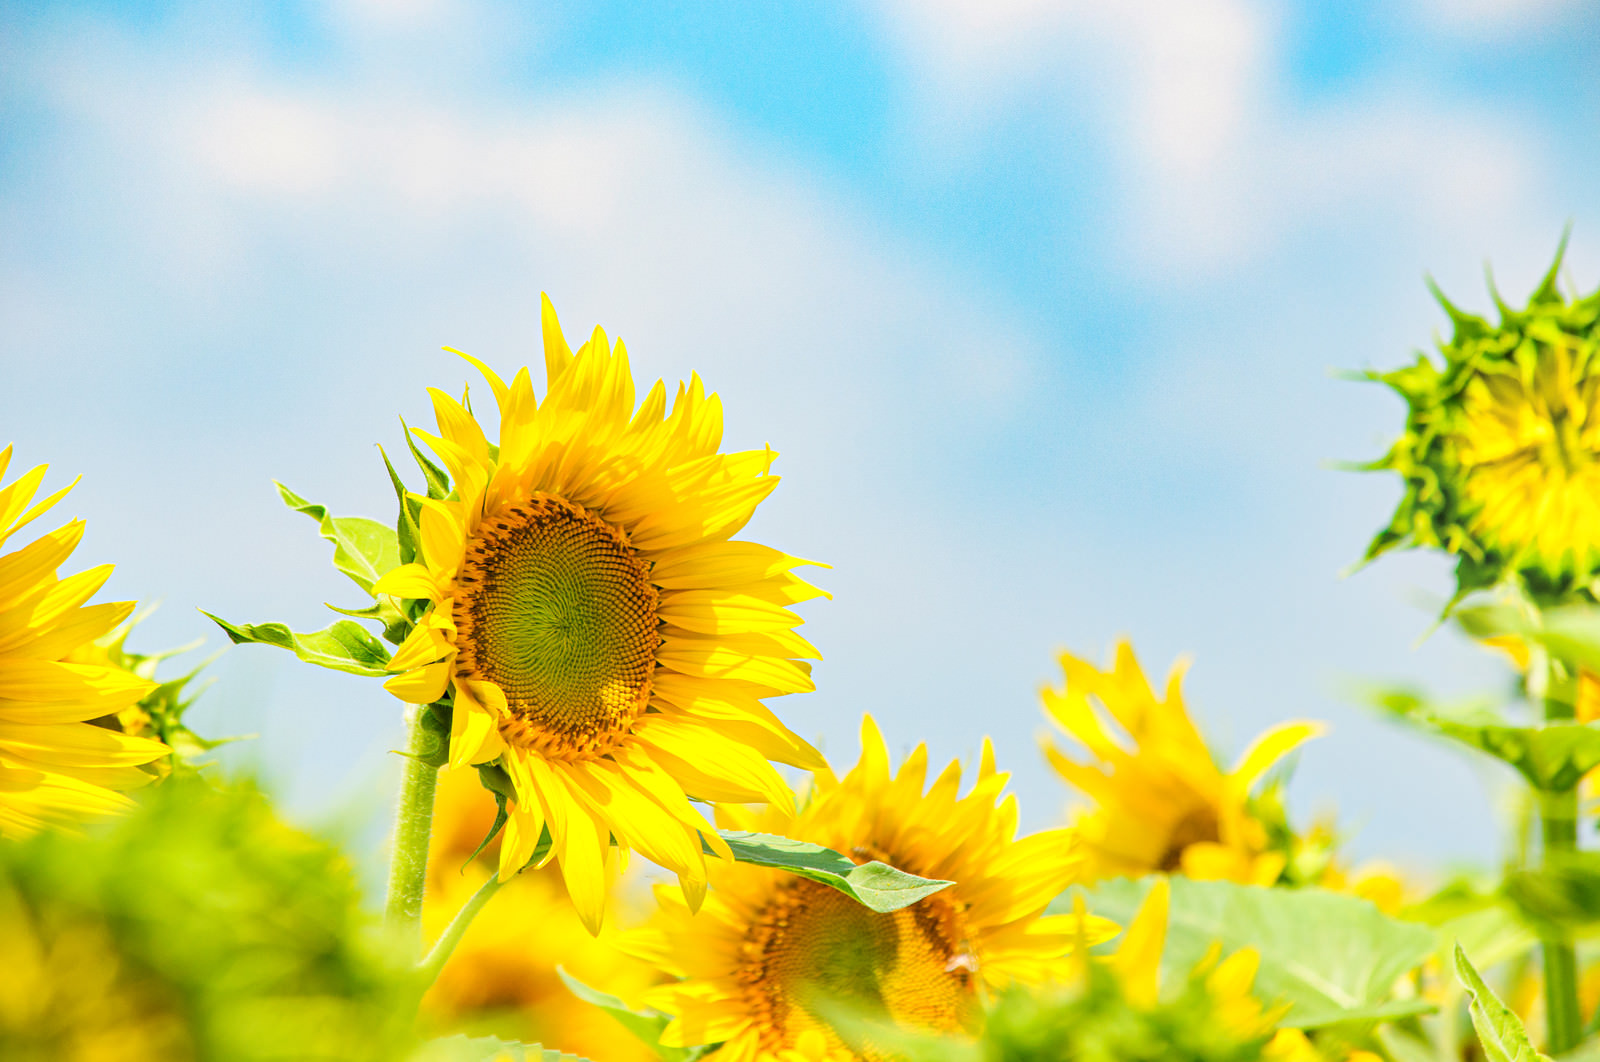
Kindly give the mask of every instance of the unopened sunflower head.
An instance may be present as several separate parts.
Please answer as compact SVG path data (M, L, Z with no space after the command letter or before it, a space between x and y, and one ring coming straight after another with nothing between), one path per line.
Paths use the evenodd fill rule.
M377 581L372 591L414 626L389 663L389 691L410 704L432 704L449 719L449 766L492 765L508 798L500 871L507 878L540 852L557 861L584 922L597 931L603 916L608 857L635 851L676 872L694 903L706 887L705 847L732 856L690 800L789 803L793 795L770 761L815 769L822 758L774 716L762 699L812 689L808 663L818 652L794 630L802 620L789 606L823 594L792 572L808 562L758 543L732 539L776 485L770 449L722 453L722 403L694 377L672 399L659 381L637 402L626 350L599 329L574 353L544 301L545 389L537 396L527 368L507 382L475 358L499 409L498 441L492 443L468 404L432 390L438 433L415 432L435 453L442 470L419 455L431 489L402 497L400 565Z
M820 771L811 798L797 814L774 806L760 813L718 809L725 825L831 846L861 863L878 860L914 874L955 883L898 911L879 914L832 889L788 872L744 864L717 865L705 908L693 917L679 890L658 889L661 906L650 927L633 935L633 947L682 980L647 992L643 999L676 1018L662 1039L668 1044L724 1043L717 1058L853 1060L857 1056L833 1026L838 1014L932 1032L963 1035L977 1028L983 995L1013 983L1037 983L1065 973L1079 928L1071 916L1043 916L1048 903L1073 881L1079 861L1068 830L1052 830L1017 839L1016 801L1001 794L1009 776L996 772L992 750L986 742L972 788L962 796L960 764L953 763L927 784L927 747L919 745L893 773L883 740L870 717L863 724L861 761L840 781ZM1115 929L1096 919L1089 944L1107 938Z
M1566 298L1556 284L1563 253L1556 260L1524 309L1514 310L1496 296L1499 324L1459 310L1434 289L1453 322L1453 336L1438 342L1438 360L1420 353L1414 364L1386 373L1367 372L1366 378L1386 383L1408 403L1406 430L1384 457L1363 468L1398 473L1406 488L1389 525L1377 534L1366 552L1369 560L1395 547L1436 548L1457 556L1457 597L1507 581L1542 603L1596 597L1596 579L1600 574L1600 290L1585 298Z
M1287 853L1275 847L1268 825L1252 806L1252 790L1281 758L1322 729L1318 724L1299 721L1282 724L1257 737L1230 772L1221 769L1186 711L1182 693L1183 661L1170 672L1163 698L1156 695L1127 641L1120 641L1111 668L1105 671L1069 653L1060 655L1066 685L1041 691L1046 713L1074 744L1063 749L1052 736L1042 740L1044 749L1056 772L1093 802L1076 824L1087 859L1085 873L1090 879L1165 871L1205 879L1225 879L1265 885L1276 883L1286 867Z
M75 655L126 620L133 613L133 602L85 604L108 579L113 567L104 565L62 578L56 574L82 538L84 521L74 520L0 556L0 837L24 836L47 826L66 827L131 806L123 792L150 782L155 775L141 768L170 754L169 746L151 738L92 724L135 707L157 684L105 662L81 662ZM71 486L33 502L47 469L41 464L0 489L0 549L16 533L63 498ZM9 465L12 447L0 451L0 483Z

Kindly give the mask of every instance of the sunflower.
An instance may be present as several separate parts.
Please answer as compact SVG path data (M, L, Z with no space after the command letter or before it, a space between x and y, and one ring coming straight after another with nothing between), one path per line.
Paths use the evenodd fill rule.
M0 836L26 835L45 827L68 827L85 819L124 809L130 804L121 791L143 785L155 777L140 767L170 753L161 742L90 724L137 704L156 684L112 666L66 662L74 651L115 628L132 613L133 602L84 605L110 576L109 564L58 580L56 574L83 536L84 522L77 519L17 550L0 555ZM41 464L0 490L0 547L21 528L53 506L71 489L70 485L33 504L47 467ZM12 447L0 451L0 480L9 466Z
M1428 546L1456 554L1459 595L1509 579L1523 585L1538 601L1551 602L1580 593L1594 599L1594 579L1600 572L1600 292L1569 302L1556 287L1561 253L1524 310L1515 311L1499 300L1500 324L1460 311L1435 290L1454 323L1453 338L1438 345L1443 365L1422 354L1412 366L1366 376L1393 388L1408 404L1406 430L1386 456L1364 468L1397 472L1405 479L1405 492L1390 523L1369 545L1368 559L1397 546Z
M1286 866L1284 853L1269 850L1267 830L1248 808L1252 788L1281 757L1321 730L1315 723L1295 722L1280 725L1257 738L1230 773L1220 769L1187 713L1180 688L1186 665L1180 661L1168 678L1165 700L1157 698L1127 641L1118 642L1109 672L1065 652L1060 659L1066 677L1065 688L1041 691L1047 715L1090 754L1086 763L1073 758L1047 737L1042 744L1056 772L1095 803L1076 823L1088 860L1086 874L1090 879L1176 870L1192 877L1269 884L1276 882ZM1106 715L1121 731L1107 727Z
M688 800L788 803L793 795L768 760L814 769L825 761L765 708L762 698L813 689L806 660L819 654L794 628L802 621L788 606L823 594L792 572L807 562L758 543L731 540L775 487L771 449L721 454L722 406L696 376L679 387L670 412L659 380L637 406L625 347L598 329L574 355L546 298L543 304L547 388L538 403L526 368L508 384L475 358L500 407L499 443L492 446L468 407L432 390L439 434L416 433L437 453L455 483L448 498L418 498L420 558L386 574L373 590L399 598L418 623L391 660L388 690L410 704L451 700L450 767L498 763L515 788L499 864L502 880L526 865L547 829L565 881L586 926L597 932L604 915L606 863L613 841L623 857L631 848L677 873L694 903L706 887L704 844L725 859L732 853Z
M658 888L659 912L633 939L635 947L681 981L644 992L643 1001L676 1017L663 1036L665 1045L724 1044L712 1057L729 1062L781 1059L844 1060L855 1058L826 1020L837 1008L923 1030L957 1034L975 1028L984 991L1013 983L1038 982L1063 971L1077 930L1072 916L1040 917L1048 903L1074 879L1078 859L1069 830L1053 830L1018 839L1015 798L1000 798L1008 777L995 771L992 748L985 742L975 786L960 798L960 764L952 762L924 792L928 750L920 744L892 776L884 741L869 715L862 725L862 760L841 782L825 769L816 773L816 790L798 814L774 805L761 812L719 807L719 819L727 825L818 843L846 853L861 863L876 859L918 875L956 883L893 914L877 914L827 886L781 871L742 864L717 865L706 907L695 917L678 889Z
M557 965L584 983L630 997L659 980L653 968L620 949L609 926L597 937L589 935L572 906L554 866L518 875L494 896L494 918L477 920L466 933L422 1002L423 1015L448 1031L490 1032L508 1039L539 1043L577 1056L616 1062L646 1062L657 1057L644 1043L601 1009L579 1003L559 977ZM478 856L475 851L494 819L495 803L470 772L447 772L440 778L429 862L429 881L423 913L424 931L436 936L493 872L499 840L491 841Z

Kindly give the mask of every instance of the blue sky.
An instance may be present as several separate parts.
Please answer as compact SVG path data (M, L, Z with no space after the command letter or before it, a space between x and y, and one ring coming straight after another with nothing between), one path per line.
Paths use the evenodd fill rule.
M388 516L393 503L372 443L399 444L397 413L426 422L425 386L459 387L466 374L439 346L462 347L507 371L537 357L537 292L549 291L572 334L599 322L627 340L638 375L676 379L698 370L725 398L730 446L774 445L785 480L750 534L833 565L805 631L824 652L818 692L775 707L847 762L861 711L874 712L897 748L928 739L937 757L968 756L991 733L1032 826L1053 821L1069 802L1037 754L1038 685L1056 679L1056 649L1101 657L1127 633L1156 678L1187 652L1194 711L1228 757L1271 722L1312 715L1333 728L1302 754L1294 795L1303 816L1337 803L1361 853L1404 862L1492 858L1496 833L1481 776L1464 760L1370 718L1343 690L1351 677L1411 678L1449 692L1505 684L1497 664L1447 632L1415 645L1447 584L1444 564L1408 556L1339 578L1398 497L1396 483L1330 470L1328 461L1374 456L1400 425L1398 401L1328 370L1400 362L1445 323L1421 283L1428 272L1468 306L1484 307L1483 262L1515 298L1529 290L1570 220L1572 283L1600 282L1600 14L1561 0L1440 0L1312 5L1225 0L886 0L873 4L501 4L463 0L298 4L0 5L0 415L21 461L84 477L69 506L91 522L82 562L116 561L111 593L165 603L141 635L147 648L213 634L195 611L321 627L324 601L352 603L309 522L277 505L272 477L341 512ZM260 762L300 813L386 804L400 712L375 684L308 669L261 647L228 653L198 723L262 736L234 757Z

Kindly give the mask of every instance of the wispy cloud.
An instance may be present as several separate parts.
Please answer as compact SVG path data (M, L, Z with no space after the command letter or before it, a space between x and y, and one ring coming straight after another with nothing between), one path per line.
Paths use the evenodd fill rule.
M1294 103L1286 92L1280 5L1248 0L1138 0L1128 3L945 0L890 3L887 20L919 75L927 124L937 137L966 137L1001 110L1029 97L1051 99L1059 126L1039 133L1068 143L1067 128L1089 122L1119 171L1113 225L1133 269L1170 278L1207 278L1270 254L1285 239L1355 219L1399 219L1433 236L1469 228L1478 240L1527 228L1545 183L1546 154L1536 134L1508 117L1468 101L1441 98L1415 84L1388 78L1327 102Z

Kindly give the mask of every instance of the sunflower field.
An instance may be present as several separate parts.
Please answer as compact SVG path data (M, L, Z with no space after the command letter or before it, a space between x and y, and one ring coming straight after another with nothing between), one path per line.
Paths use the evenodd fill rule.
M279 484L285 506L310 518L352 588L321 631L207 614L234 644L382 683L408 728L381 909L338 839L290 825L263 789L212 759L221 738L188 727L203 667L141 650L134 602L93 602L111 567L69 572L86 524L54 519L75 484L41 496L45 465L19 472L0 460L0 1056L11 1062L588 1059L594 1062L976 1062L1157 1060L1315 1062L1600 1059L1600 852L1581 845L1600 767L1600 296L1565 289L1559 252L1542 284L1491 322L1437 295L1454 329L1411 363L1356 376L1396 391L1407 408L1389 451L1356 470L1398 476L1404 491L1391 519L1353 561L1411 549L1449 555L1456 590L1437 615L1503 661L1507 683L1464 706L1401 687L1367 690L1373 712L1514 771L1520 783L1512 857L1496 870L1418 872L1349 858L1337 820L1294 821L1287 799L1297 750L1325 729L1315 719L1278 724L1222 762L1186 707L1183 662L1142 661L1126 639L1102 662L1063 651L1057 681L1040 691L1040 750L1080 809L1047 829L1022 832L1005 760L1028 753L983 742L975 762L931 763L928 748L862 714L857 760L824 757L785 698L815 688L799 607L826 608L827 565L741 534L777 484L774 450L724 451L722 398L700 379L639 386L623 343L597 327L575 348L545 298L542 364L505 371L459 351L470 381L428 390L436 420L380 450L395 517L341 516Z

